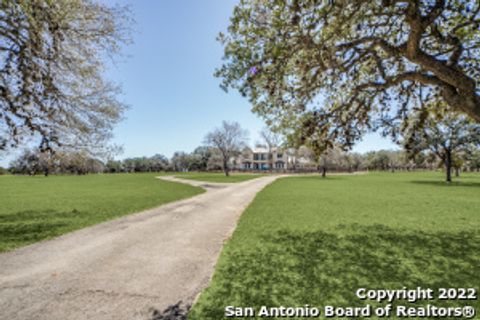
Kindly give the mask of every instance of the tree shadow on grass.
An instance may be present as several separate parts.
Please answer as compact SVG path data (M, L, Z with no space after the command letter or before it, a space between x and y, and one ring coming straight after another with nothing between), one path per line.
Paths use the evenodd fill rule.
M357 288L395 289L424 287L433 289L456 287L478 287L480 283L480 232L428 232L394 229L381 225L367 226L350 225L338 227L335 231L300 232L284 231L264 236L259 247L239 250L232 248L226 248L211 285L202 295L190 314L189 319L222 319L225 306L303 306L307 304L320 307L324 305L345 306L364 306L366 301L360 301L355 294ZM467 304L480 308L480 301L435 301L436 305L455 306ZM433 303L430 301L421 301L420 304ZM398 304L409 304L403 301Z
M301 174L293 177L300 177L303 179L308 179L324 181L331 180L345 180L349 178L356 175L352 174L337 174L334 172L331 173L329 171L326 176L322 177L321 173L311 173L303 175Z
M455 180L449 183L448 183L444 181L437 180L433 181L427 180L415 180L413 181L409 181L412 183L422 185L427 185L443 187L467 187L480 188L480 182L473 182L459 181L455 181Z
M12 214L0 215L0 252L36 242L42 240L51 238L63 234L65 230L75 222L80 221L83 217L82 213L74 209L74 210L66 212L61 212L53 210L46 210L36 211L32 210L24 211Z

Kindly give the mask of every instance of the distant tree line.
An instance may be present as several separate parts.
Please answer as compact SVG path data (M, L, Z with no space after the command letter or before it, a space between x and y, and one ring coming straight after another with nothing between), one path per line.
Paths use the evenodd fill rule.
M27 150L23 152L10 164L9 171L14 174L26 174L30 175L43 174L47 176L50 174L76 174L80 175L90 173L100 173L104 171L105 165L101 160L92 157L86 152L79 151L77 152L63 152L59 151L54 153L42 152L37 149Z
M0 167L0 175L5 173L35 175L42 174L47 176L51 174L75 174L80 175L92 173L132 173L169 171L174 172L197 171L223 171L223 154L213 147L200 146L190 153L178 151L169 159L160 153L150 157L136 157L119 160L112 160L104 161L90 157L87 153L77 152L57 152L53 154L39 152L38 149L23 151L16 160L12 161L8 170ZM326 173L328 171L343 172L366 171L389 171L436 170L444 167L444 161L439 156L432 152L424 151L412 155L405 151L380 150L364 153L346 152L335 149L323 154L320 160L316 162L314 153L305 146L298 149L290 149L286 151L292 160L290 167L292 171L304 172L309 171L318 171ZM480 149L471 152L457 153L452 157L452 166L457 176L462 171L480 171ZM231 161L232 168L236 168L236 161L234 157Z
M176 171L176 172L191 171L221 170L222 169L220 156L217 151L210 147L204 146L200 146L190 153L179 151L175 152L169 160L165 155L158 154L151 157L141 157L127 158L123 160L111 160L106 162L104 172L113 173L118 173L122 172L126 173L145 172Z
M335 148L323 153L318 160L314 152L306 147L300 147L302 148L289 150L289 153L296 158L297 164L293 163L294 171L319 171L324 174L328 171L344 172L365 171L388 171L392 172L399 171L426 170L436 170L444 167L443 159L434 153L426 151L417 153L413 155L409 152L401 150L386 150L372 151L364 153L349 152L345 152ZM460 171L480 171L480 149L469 153L460 153L453 156L452 165L458 177ZM300 165L300 161L305 159L310 160L310 163Z
M8 170L0 167L0 174L4 174L8 172L15 174L22 174L33 175L42 174L46 176L50 174L74 174L81 175L91 173L133 173L150 172L173 171L193 171L222 170L220 155L213 148L204 146L196 148L192 153L176 152L169 160L166 156L159 154L149 157L134 157L121 160L103 160L92 157L87 152L63 152L47 153L39 151L38 149L26 150L19 155L15 160L11 162Z
M443 167L447 173L447 181L451 181L451 172L454 168L457 177L463 171L480 171L480 150L478 146L480 139L480 126L472 123L463 116L452 115L447 122L433 117L428 119L428 126L424 126L422 130L412 130L412 135L406 135L398 144L404 147L403 150L384 150L359 153L344 151L341 146L333 145L326 149L314 139L306 138L305 131L282 142L282 138L275 133L265 128L261 133L262 141L255 146L267 151L270 162L267 170L272 170L273 164L272 152L278 150L287 155L286 164L280 171L301 172L319 172L324 176L330 171L352 172L356 171L377 170L394 172L398 170L435 170ZM37 148L23 151L11 164L9 170L13 174L45 175L58 174L116 173L131 173L172 171L176 172L195 171L224 171L227 176L230 170L242 170L244 159L249 159L253 151L247 145L248 134L238 123L224 121L222 125L206 135L204 141L205 145L197 147L192 153L176 151L170 159L160 153L150 157L136 157L119 160L103 160L93 157L86 151L70 151L43 152Z

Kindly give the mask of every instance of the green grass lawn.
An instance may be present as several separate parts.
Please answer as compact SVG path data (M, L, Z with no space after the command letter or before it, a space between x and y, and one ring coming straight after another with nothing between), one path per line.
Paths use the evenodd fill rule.
M194 180L200 181L226 183L234 183L241 182L257 178L263 176L262 174L251 174L231 173L228 177L223 173L214 173L192 172L182 173L174 175L179 178Z
M332 176L326 179L314 176L281 178L261 192L243 214L235 232L222 251L212 282L202 294L190 313L189 319L223 319L225 306L255 307L296 306L362 306L366 303L355 296L357 288L395 289L423 287L431 288L476 287L478 292L480 284L480 175L466 175L453 185L443 184L444 175L437 173L375 173L355 176ZM445 306L474 305L480 312L480 300L475 301L425 302ZM406 301L397 305L409 305Z
M157 206L162 204L202 193L203 189L187 185L164 181L155 178L158 174L108 174L103 175L69 176L50 176L46 178L41 176L30 177L26 176L0 176L0 252L12 249L38 241L50 238L78 229L111 219Z

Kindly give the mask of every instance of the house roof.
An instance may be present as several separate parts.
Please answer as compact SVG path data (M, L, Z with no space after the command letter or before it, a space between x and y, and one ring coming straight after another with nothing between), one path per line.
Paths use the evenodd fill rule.
M267 153L268 151L268 149L266 148L253 148L252 151L254 153Z
M256 147L251 149L253 153L267 153L269 152L268 148L260 147ZM277 152L277 149L279 148L272 148L271 152ZM282 150L280 149L279 151L281 152Z

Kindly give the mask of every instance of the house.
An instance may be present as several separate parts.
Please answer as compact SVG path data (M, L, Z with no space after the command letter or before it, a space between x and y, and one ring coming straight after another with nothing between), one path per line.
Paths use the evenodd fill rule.
M289 164L291 160L287 153L283 150L278 148L274 148L270 150L266 148L245 148L236 161L237 169L242 170L254 170L252 171L261 170L285 170L289 169Z

